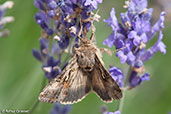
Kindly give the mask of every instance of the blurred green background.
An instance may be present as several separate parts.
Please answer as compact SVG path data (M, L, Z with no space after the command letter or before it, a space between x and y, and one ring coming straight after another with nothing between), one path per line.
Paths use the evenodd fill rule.
M7 10L6 15L10 15L15 17L15 21L11 23L6 26L10 31L10 35L6 38L1 38L0 41L0 110L5 109L23 109L28 110L34 104L38 97L41 87L41 83L44 77L44 73L41 69L41 63L34 59L31 52L33 47L39 49L40 26L34 21L34 16L37 10L33 4L33 0L13 0L15 4L12 10ZM165 55L158 53L149 61L145 64L147 72L151 73L151 81L145 82L141 85L130 91L126 92L126 95L123 107L123 114L168 114L171 110L171 56L171 23L170 25L171 19L167 19L166 26L164 30L164 38L163 40L167 46L167 54ZM111 8L114 7L116 11L118 18L120 13L124 11L122 7L125 1L115 0L104 0L103 4L99 4L101 18L100 22L95 24L97 28L96 34L97 40L97 45L100 47L106 47L102 45L103 40L111 33L111 28L108 28L106 24L101 19L108 19ZM113 111L117 110L119 101L115 101L109 104L103 103L95 94L91 93L86 97L83 101L76 104L72 105L72 109L70 114L100 114L101 106L107 105L109 111ZM111 57L105 54L103 59L107 67L112 64L119 67L123 70L127 69L127 65L121 65L118 58L113 56ZM53 106L52 104L45 103L41 103L35 110L32 114L48 114ZM153 2L149 1L149 8L154 6L155 16L159 17L160 13ZM1 0L0 3L2 3L7 0ZM151 42L154 43L155 40Z

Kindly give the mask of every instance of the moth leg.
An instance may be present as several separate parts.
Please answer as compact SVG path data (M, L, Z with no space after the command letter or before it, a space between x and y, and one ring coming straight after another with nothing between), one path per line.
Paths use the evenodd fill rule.
M108 55L112 56L114 52L114 51L111 50L106 48L99 48L102 56L105 51Z
M113 54L113 53L123 50L129 46L124 46L124 47L117 49L116 49L113 51L109 49L105 48L99 48L102 55L103 55L104 51L105 52L109 55L112 56Z
M91 26L92 30L92 33L90 37L91 42L94 44L96 44L96 42L95 29L96 29L94 25L93 24L92 22L92 28Z

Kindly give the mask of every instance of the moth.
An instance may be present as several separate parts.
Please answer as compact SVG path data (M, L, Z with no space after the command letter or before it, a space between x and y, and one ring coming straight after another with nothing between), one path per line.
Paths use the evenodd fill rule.
M59 102L62 104L71 104L76 103L82 100L90 91L94 91L99 97L102 101L107 102L112 102L113 100L117 100L121 98L122 96L122 92L118 85L115 81L111 76L107 69L104 66L104 64L102 60L102 55L99 48L96 45L94 32L89 39L87 38L83 38L79 37L79 43L80 41L78 48L74 47L74 54L68 64L64 69L59 76L58 76L47 85L40 94L39 99L40 101L45 102L52 103Z

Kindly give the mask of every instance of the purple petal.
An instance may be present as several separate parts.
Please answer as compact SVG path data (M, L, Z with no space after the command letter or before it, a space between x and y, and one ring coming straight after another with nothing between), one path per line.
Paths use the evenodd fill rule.
M141 77L141 80L142 82L146 80L149 81L150 80L149 75L150 74L146 73Z
M123 73L119 68L115 67L111 67L109 70L110 73L113 79L118 83L120 87L123 87L123 82L124 84L123 79Z
M133 71L132 72L130 76L129 83L131 87L133 87L137 86L141 83L141 79L138 75L137 72Z
M92 5L95 9L97 9L98 3L102 3L102 0L85 0L87 1L83 4L86 6Z
M53 109L52 109L50 114L68 114L71 109L71 105L65 105L63 106L58 104L60 103L55 103Z
M128 36L129 39L133 39L133 43L136 47L137 46L140 44L141 40L140 36L137 35L136 31L131 31L128 35Z
M99 3L102 3L104 1L102 0L95 0Z
M141 68L143 66L143 62L140 60L136 60L135 64L134 65L135 68Z
M164 28L164 23L165 17L164 17L166 14L166 12L161 12L160 17L156 24L154 25L152 29L154 30L152 31L156 31L156 32L160 30L162 28Z
M55 1L51 1L48 5L51 10L52 8L52 10L57 8L57 3Z
M117 50L118 49L123 48L125 45L124 41L120 39L123 39L118 37L123 37L118 35L120 34L117 34L117 38L116 39L118 40L114 41L114 44Z
M111 26L113 30L115 30L119 28L119 26L115 13L115 9L113 7L110 13L110 17L106 20L105 18L104 21L105 22L109 25L107 26Z
M120 111L115 111L117 112L107 112L107 114L121 114Z
M42 54L47 54L45 53L44 53L44 49L47 49L48 51L49 41L44 38L41 38L40 41L40 49Z
M156 23L152 28L151 32L149 34L148 32L148 36L151 40L153 38L156 33L157 32L161 30L163 27L164 29L164 23L165 17L164 17L166 14L166 12L161 12L160 17L158 21Z
M91 3L94 8L97 9L97 5L98 5L97 1L93 0L92 3Z
M56 12L53 10L49 10L47 13L48 16L52 18L56 15Z
M141 37L142 42L146 44L148 42L148 38L146 34L147 33L143 33L140 37Z
M161 41L163 37L162 31L159 32L158 41L154 44L155 45L150 48L142 55L141 60L144 62L150 59L155 53L159 51L163 53L164 54L166 54L166 45Z
M60 41L58 41L59 47L62 49L66 49L68 47L70 40L68 36L64 35L63 35Z
M62 110L61 114L68 114L71 109L71 105L65 105Z
M122 64L126 62L127 58L127 56L122 52L124 51L118 51L116 54L117 57L119 57Z
M115 33L113 33L115 32L111 33L109 37L105 40L104 39L103 45L107 45L110 49L113 45L115 40Z
M37 60L42 61L43 57L42 59L42 56L38 50L34 49L32 51L33 56L37 59Z
M131 62L135 61L136 58L132 52L131 50L127 55L129 61Z
M135 12L139 12L145 9L145 7L146 9L148 4L147 0L132 0L132 1L129 6L129 8L133 9Z
M38 8L42 10L46 10L46 9L42 1L40 0L35 0L34 3L34 5Z
M131 39L132 39L137 36L137 33L135 31L131 31L128 35L128 38Z

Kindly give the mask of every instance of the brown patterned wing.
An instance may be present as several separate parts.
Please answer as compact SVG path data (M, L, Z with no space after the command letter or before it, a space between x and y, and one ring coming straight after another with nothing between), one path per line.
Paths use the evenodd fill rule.
M102 61L100 57L99 58L97 54L96 55L95 59L96 63L92 72L91 76L92 80L92 84L94 92L100 97L102 101L107 102L112 102L113 99L116 100L121 98L122 96L122 92L118 85L113 79L110 75L110 73L105 69Z
M40 93L39 100L43 102L48 102L50 103L59 102L63 104L72 104L80 101L88 94L91 89L91 83L86 73L82 72L82 71L79 67L77 63L77 59L76 56L74 56L66 67L62 72L59 77L56 78L46 86L42 92Z

